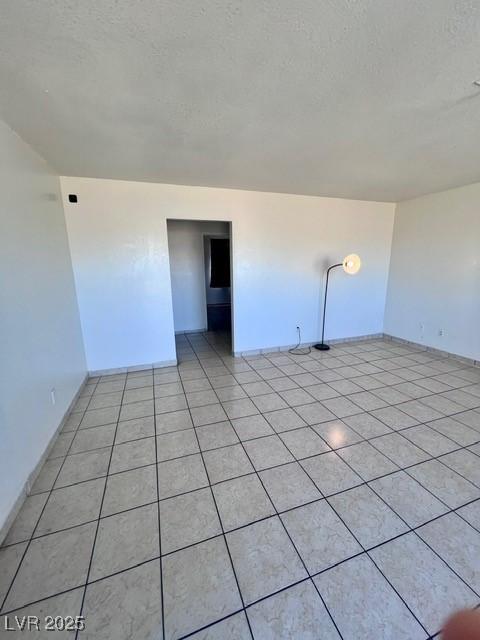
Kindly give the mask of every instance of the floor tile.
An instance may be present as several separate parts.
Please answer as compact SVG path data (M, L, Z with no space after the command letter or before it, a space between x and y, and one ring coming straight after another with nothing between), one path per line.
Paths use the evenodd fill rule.
M151 383L152 385L140 388L128 389L124 392L123 397L123 404L131 404L129 403L144 401L153 399L153 379Z
M283 391L279 391L279 394L288 405L292 407L300 406L306 404L315 402L315 399L304 390L300 388L294 388L292 389L288 389Z
M91 581L99 579L149 560L159 555L158 522L158 515L157 504L142 507L104 518L100 521L92 561L90 576Z
M255 438L274 434L273 430L268 423L263 415L257 414L256 415L233 419L232 424L239 438L243 441Z
M285 391L293 389L298 388L298 386L291 378L284 376L286 377L280 377L275 379L271 379L269 382L270 386L277 392Z
M65 531L38 538L32 541L22 562L4 605L4 610L15 609L35 601L40 600L85 583L95 534L96 524L90 523Z
M386 434L391 433L391 429L375 417L368 413L360 413L343 419L345 424L355 430L362 438L367 439Z
M444 435L461 446L467 446L479 441L480 440L480 436L479 432L457 421L450 417L446 417L426 424L428 426Z
M425 489L415 480L403 471L402 471L380 478L369 483L372 489L382 497L385 502L402 518L406 521L411 528L416 527L446 512L449 508L441 502L433 495Z
M218 398L221 402L237 399L246 398L247 394L245 393L240 385L235 385L233 386L218 388L215 391Z
M427 426L428 425L420 425L402 431L402 434L412 442L432 456L436 457L458 448L458 445L448 438Z
M197 438L194 429L190 429L157 436L157 458L158 462L180 457L191 454L197 453L199 449Z
M164 384L155 385L154 390L154 394L155 398L164 398L170 396L181 395L183 391L182 383L178 382L172 382ZM186 383L184 383L185 391L193 391L193 388L188 388ZM210 384L206 381L201 381L206 383L206 388L210 388Z
M49 628L50 616L54 619L58 616L69 621L69 617L75 619L80 613L84 589L82 587L37 602L22 609L18 609L4 617L0 615L0 638L4 639L9 638L32 637L36 640L47 640L53 637L60 640L72 639L72 632L65 629L61 630ZM32 628L28 631L28 621L23 616L31 616ZM7 631L6 626L15 627L15 631ZM36 617L38 621L38 627L34 626ZM25 622L23 630L18 629Z
M480 490L472 484L445 465L436 460L431 460L416 466L409 469L408 473L412 476L429 491L445 503L451 508L456 508L465 504L470 501L480 497Z
M275 511L269 498L256 474L252 474L223 482L213 487L215 498L223 526L226 531L245 525L269 516L274 515Z
M453 452L441 457L440 460L449 467L480 488L480 458L468 450L462 450Z
M316 455L330 450L330 448L318 435L311 427L306 427L295 430L288 431L281 434L280 437L293 456L298 459Z
M160 499L170 497L207 486L208 481L201 455L196 454L194 455L168 461L158 464L158 489Z
M270 497L278 511L283 511L321 498L321 494L305 472L298 463L295 462L260 472L261 479Z
M56 458L58 459L47 460L44 464L34 482L30 491L30 495L38 494L45 491L49 491L53 486L64 460Z
M153 415L154 413L154 404L153 400L147 400L145 401L122 405L119 419L122 421Z
M446 619L452 612L460 608L471 607L479 601L474 593L432 551L412 532L375 549L370 554L381 570L418 619L431 634L438 632Z
M418 447L402 435L404 433L402 430L401 434L397 432L392 433L372 439L370 443L377 449L401 468L419 463L430 458L430 455Z
M362 478L351 469L340 457L336 452L328 452L315 457L302 460L302 466L325 497L363 483Z
M112 458L109 473L115 473L155 463L155 439L151 437L142 439L113 446Z
M348 399L360 407L365 411L369 411L377 409L384 407L388 405L388 403L381 399L379 396L367 391L362 390L361 392L352 394L348 396Z
M36 536L54 532L95 520L99 517L101 504L105 483L105 477L54 490L51 494L40 519L34 536Z
M155 420L157 434L169 433L186 429L193 428L193 423L190 416L190 412L187 410L182 410L180 411L176 411L159 414L156 415Z
M161 415L167 413L171 413L179 411L183 411L187 410L187 402L186 398L184 394L178 394L180 395L169 396L161 398L156 398L154 405L155 412L156 416Z
M55 488L57 488L92 479L105 476L107 473L111 452L111 448L98 449L93 451L67 456L55 483Z
M105 408L86 411L80 424L79 428L82 429L116 423L118 420L120 408L116 407Z
M69 432L65 433L60 433L57 437L54 444L49 453L48 458L52 459L66 456L70 449L73 440L75 436L75 432Z
M162 638L162 614L159 560L154 560L87 586L83 613L86 620L86 630L78 635L81 639L110 640L129 640L134 636L136 640L153 640Z
M47 493L35 495L26 498L7 535L1 544L9 545L27 540L31 537L39 519L48 497Z
M250 398L263 395L268 394L272 392L272 388L269 386L267 382L263 381L258 381L256 382L252 382L243 384L242 386L244 390Z
M0 607L2 602L6 595L12 580L22 559L24 553L27 546L26 542L17 544L8 547L0 548Z
M242 605L224 540L220 537L174 553L162 559L165 626L165 638L168 640L180 637L226 616L240 609Z
M114 440L116 425L112 424L77 431L70 448L69 453L71 454L78 453L111 446Z
M196 428L196 432L199 441L201 450L203 451L217 448L235 444L239 442L237 435L229 422L227 421L204 426Z
M407 531L408 527L371 489L367 486L363 485L329 498L329 502L364 548L370 548Z
M330 421L335 419L335 415L320 402L312 402L314 403L298 406L296 406L295 410L305 422L307 425L312 425Z
M119 444L130 441L155 435L154 416L150 416L127 421L119 422L117 427L115 439L115 444Z
M472 410L455 415L455 420L459 421L463 424L472 428L480 432L480 411Z
M162 555L202 541L208 538L221 534L222 532L215 505L212 497L210 488L205 488L165 500L160 501L160 523L162 550Z
M255 468L255 469L260 470L280 465L288 462L292 462L294 459L279 437L280 436L274 435L247 441L244 444L246 452Z
M198 391L187 393L187 403L190 408L197 407L218 403L218 398L216 394L213 390L201 390L203 391Z
M316 502L296 508L285 513L281 517L294 544L311 574L317 573L362 551L360 546L333 510L326 500L321 500Z
M306 572L278 517L266 519L227 534L227 540L242 594L246 604L251 603L259 599L306 577Z
M191 414L193 422L196 427L213 423L226 421L227 416L220 403L199 407L191 408Z
M135 508L156 501L157 497L157 481L155 464L149 466L143 467L115 474L108 477L102 508L102 516L111 515L125 510Z
M252 415L258 413L257 408L249 398L242 399L226 401L222 404L225 411L230 419L238 418Z
M433 420L439 418L443 417L443 414L436 410L430 407L418 400L413 400L402 404L398 406L404 413L406 413L420 422L425 422Z
M264 417L265 417L274 430L278 433L301 427L306 425L306 422L292 409L284 409L266 413Z
M347 463L366 481L368 481L394 471L398 470L398 466L384 456L367 442L363 442L339 450L338 452L342 459Z
M338 419L333 421L320 424L312 427L318 435L324 439L332 449L335 449L346 446L350 444L354 444L362 440L362 436L348 426L341 420Z
M263 640L291 640L295 638L305 640L318 640L320 632L322 640L339 640L340 637L312 582L308 580L259 602L248 609L248 614L254 637Z
M418 535L474 590L478 593L480 592L480 533L453 512L419 528Z
M346 397L337 397L339 398L334 398L323 401L323 405L331 412L335 415L332 417L342 418L356 414L362 412L362 408L358 405L354 403Z
M272 411L281 409L288 408L287 403L281 398L279 394L275 393L269 393L269 394L257 396L252 399L252 400L259 411L264 412Z
M480 532L480 499L457 510L457 514L464 518L468 522Z
M188 637L192 640L251 640L251 633L244 612L239 612Z
M388 407L372 411L372 415L376 417L385 424L395 430L406 428L412 426L417 425L418 421L414 418L408 415L396 407Z
M323 573L314 580L344 639L345 640L371 640L376 638L398 640L424 640L427 635L371 560L364 554L339 565Z
M462 411L465 407L453 401L448 398L441 395L435 394L437 395L428 396L422 399L422 404L424 404L444 415L451 415Z

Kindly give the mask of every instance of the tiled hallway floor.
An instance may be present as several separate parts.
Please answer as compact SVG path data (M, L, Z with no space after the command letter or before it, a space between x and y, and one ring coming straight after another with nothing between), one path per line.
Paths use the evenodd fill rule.
M192 634L195 639L275 639L416 640L437 635L447 614L457 608L477 606L480 599L480 368L386 340L350 343L304 356L280 353L241 359L229 357L225 342L213 336L196 334L178 337L179 366L90 379L0 551L0 601L11 626L15 615L85 616L86 628L78 638L141 639L179 638ZM24 633L28 637L52 637L52 633ZM21 635L2 630L0 636L11 638ZM73 637L71 632L56 632L53 637Z

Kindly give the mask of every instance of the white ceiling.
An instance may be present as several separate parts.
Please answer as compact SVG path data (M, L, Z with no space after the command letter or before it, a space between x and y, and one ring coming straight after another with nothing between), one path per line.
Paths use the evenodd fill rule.
M0 8L0 111L6 121L62 174L395 201L480 180L480 88L471 83L480 77L480 1L456 0L2 0Z

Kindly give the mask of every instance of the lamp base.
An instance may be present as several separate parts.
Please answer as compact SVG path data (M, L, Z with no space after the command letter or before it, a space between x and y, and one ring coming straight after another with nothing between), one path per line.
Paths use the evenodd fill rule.
M324 343L318 343L314 345L313 345L315 349L323 351L325 351L330 349L330 346Z

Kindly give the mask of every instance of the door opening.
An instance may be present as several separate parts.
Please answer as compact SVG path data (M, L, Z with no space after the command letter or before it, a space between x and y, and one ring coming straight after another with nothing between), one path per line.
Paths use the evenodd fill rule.
M211 221L167 220L173 314L177 348L177 359L181 359L179 351L200 345L207 345L214 350L221 350L223 355L232 355L232 278L231 245L231 226L229 222Z

